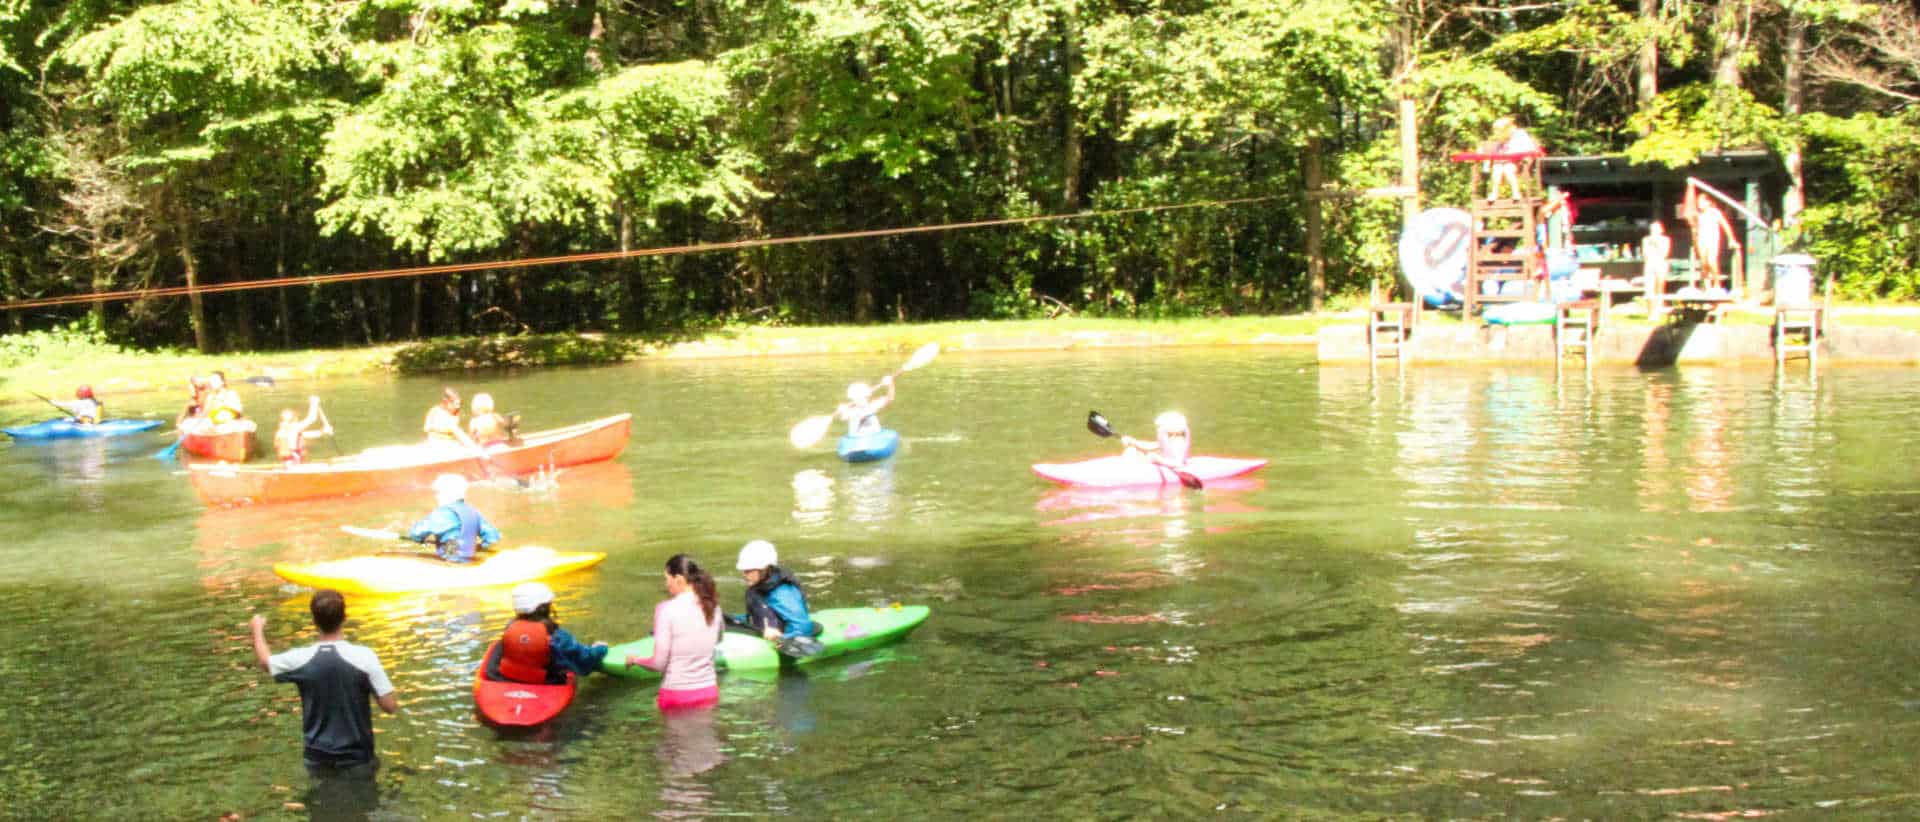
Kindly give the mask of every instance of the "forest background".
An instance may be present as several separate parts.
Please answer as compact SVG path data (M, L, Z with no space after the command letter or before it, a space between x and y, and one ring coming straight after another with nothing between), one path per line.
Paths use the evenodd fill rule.
M450 274L7 311L5 331L48 329L126 344L245 351L524 331L657 332L727 322L794 324L1054 315L1169 317L1302 311L1392 277L1402 204L1392 199L1334 198L1322 209L1327 269L1311 271L1305 249L1309 175L1341 192L1400 183L1402 118L1417 122L1422 205L1463 203L1467 171L1444 156L1480 145L1496 118L1513 115L1555 154L1623 153L1637 161L1681 165L1713 149L1766 147L1780 157L1792 185L1780 218L1850 296L1908 298L1920 295L1920 20L1912 4L1814 0L1431 0L179 0L0 0L0 302L167 286L202 287L279 278L1256 198L1254 202L982 228Z

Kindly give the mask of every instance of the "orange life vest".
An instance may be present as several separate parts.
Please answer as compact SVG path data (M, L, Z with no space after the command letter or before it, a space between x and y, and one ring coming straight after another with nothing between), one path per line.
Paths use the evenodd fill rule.
M508 627L501 641L502 648L499 669L500 675L511 680L529 683L546 683L548 678L548 668L551 658L548 628L538 620L515 619Z

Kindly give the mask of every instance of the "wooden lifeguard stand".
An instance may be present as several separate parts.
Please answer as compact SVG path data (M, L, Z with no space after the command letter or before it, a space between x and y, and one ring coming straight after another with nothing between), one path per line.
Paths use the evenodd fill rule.
M1537 252L1536 231L1545 200L1539 161L1545 153L1537 149L1519 153L1458 152L1450 157L1453 161L1471 163L1470 191L1477 195L1483 190L1482 166L1494 163L1515 163L1520 190L1513 197L1497 199L1473 197L1468 210L1472 219L1470 258L1464 285L1464 317L1472 317L1482 304L1535 300ZM1521 293L1512 293L1506 283L1524 283ZM1486 284L1492 284L1491 293L1483 293Z

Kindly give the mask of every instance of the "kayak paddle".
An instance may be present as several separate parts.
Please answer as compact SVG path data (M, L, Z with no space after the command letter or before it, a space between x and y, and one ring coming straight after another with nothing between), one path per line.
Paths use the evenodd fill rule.
M183 437L177 437L175 441L152 455L153 458L165 461L175 459L180 448L183 442Z
M29 392L34 396L40 399L58 410L70 420L78 422L79 418L71 411L60 405L44 395L33 392Z
M789 439L795 448L807 448L817 443L828 431L834 419L833 414L810 417L797 424L790 432ZM939 343L927 343L919 348L903 366L887 376L890 378L923 367L932 361L940 351Z
M1112 438L1117 436L1104 417L1096 411L1090 411L1087 420L1087 427L1089 431L1103 438ZM1182 485L1190 489L1199 490L1203 489L1203 483L1198 477L1188 472L1156 462L1155 465L1171 472L1176 475Z

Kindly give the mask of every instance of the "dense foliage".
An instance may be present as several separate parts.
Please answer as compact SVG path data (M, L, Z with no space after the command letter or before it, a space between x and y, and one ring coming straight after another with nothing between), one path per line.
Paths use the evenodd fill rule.
M1284 311L1311 305L1305 222L1310 159L1333 190L1376 188L1399 180L1399 98L1414 102L1425 201L1445 203L1465 191L1459 169L1439 158L1480 143L1494 118L1517 115L1557 152L1617 152L1677 165L1716 148L1765 146L1805 168L1804 239L1858 295L1915 295L1920 131L1920 28L1904 3L1884 8L1848 0L1487 0L349 0L0 0L0 301L157 286L204 285L449 262L474 262L1256 197L1259 203L590 263L8 312L13 331L66 325L84 314L117 341L254 349L507 331L654 330L729 318L783 322L1033 316L1062 312L1156 315ZM1353 294L1390 272L1400 207L1392 200L1333 198L1323 210L1328 290Z

